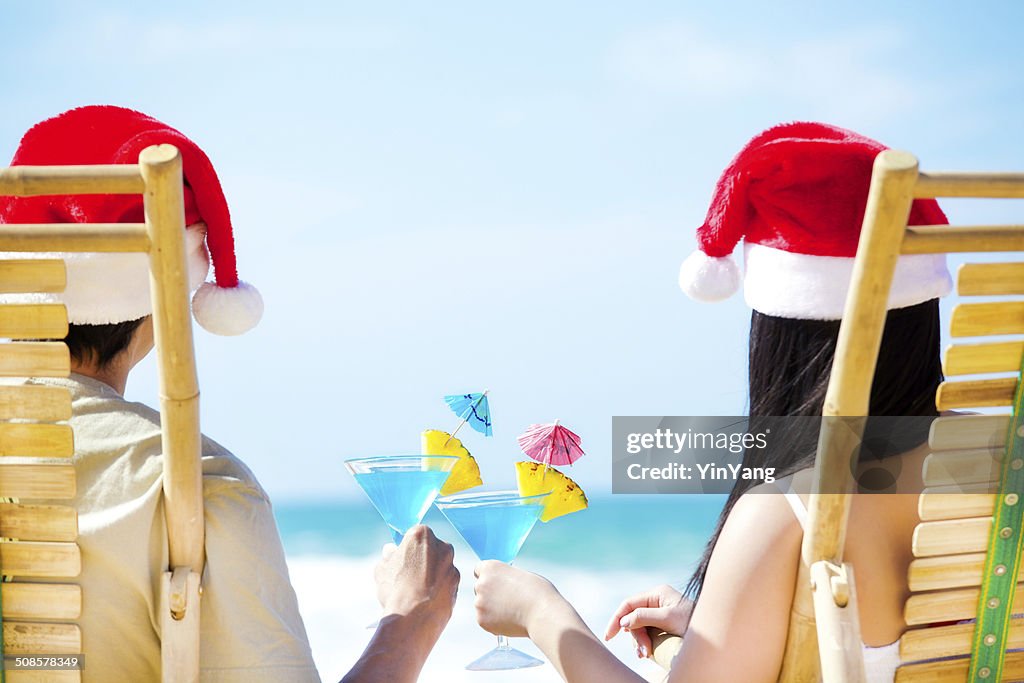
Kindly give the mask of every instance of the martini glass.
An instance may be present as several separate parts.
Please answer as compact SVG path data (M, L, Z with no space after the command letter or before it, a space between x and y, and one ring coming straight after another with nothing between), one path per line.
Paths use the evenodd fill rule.
M395 544L400 544L405 533L412 527L420 523L437 496L459 458L455 456L427 455L381 456L346 460L345 465L389 527Z
M400 544L406 532L412 527L420 523L437 496L459 458L455 456L426 455L382 456L345 460L346 467L366 494L388 526L395 544ZM379 620L367 625L367 629L378 628Z
M435 501L437 506L481 560L494 560L511 563L541 515L548 493L524 497L515 490L454 495L440 498ZM497 647L468 665L467 670L488 671L526 668L542 665L543 661L510 647L506 636L498 636Z

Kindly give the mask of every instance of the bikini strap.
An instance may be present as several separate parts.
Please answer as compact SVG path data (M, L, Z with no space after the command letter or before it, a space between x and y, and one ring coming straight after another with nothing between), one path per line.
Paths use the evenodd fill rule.
M802 528L806 529L808 515L808 511L799 495L793 491L786 491L783 494L790 505L797 520Z

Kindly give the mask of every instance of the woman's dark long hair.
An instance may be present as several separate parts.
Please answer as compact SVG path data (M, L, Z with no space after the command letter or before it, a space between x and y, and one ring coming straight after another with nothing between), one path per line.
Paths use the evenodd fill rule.
M837 342L840 321L800 320L769 316L753 311L749 344L749 413L751 418L779 416L821 416ZM943 378L940 360L940 333L938 300L931 300L920 304L890 311L887 317L872 386L869 414L873 416L936 416L935 393ZM761 481L740 479L728 497L715 529L684 592L694 600L699 596L712 553L727 517L738 499ZM774 448L757 463L743 463L775 467L777 472L790 473L814 465L816 435L800 447Z

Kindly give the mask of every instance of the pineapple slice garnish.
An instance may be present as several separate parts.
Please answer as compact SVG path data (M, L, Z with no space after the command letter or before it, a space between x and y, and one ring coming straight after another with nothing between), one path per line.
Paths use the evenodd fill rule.
M546 501L540 519L543 522L584 509L588 506L588 500L584 492L572 479L553 467L532 461L516 462L517 478L520 495L526 496L537 495L550 492L551 494Z
M421 455L444 455L457 456L461 459L454 466L440 492L441 496L449 495L481 485L482 481L479 467L476 461L459 439L452 437L448 432L437 430L427 430L421 433Z

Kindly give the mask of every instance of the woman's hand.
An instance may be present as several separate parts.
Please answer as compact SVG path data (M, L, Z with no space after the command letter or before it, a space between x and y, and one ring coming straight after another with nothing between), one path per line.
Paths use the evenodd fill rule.
M515 637L528 636L531 624L537 615L541 615L556 602L565 601L551 583L542 577L494 560L479 563L474 572L477 579L475 590L475 605L479 626L494 634Z
M621 629L630 633L636 642L637 657L646 658L652 656L652 643L646 627L652 627L680 636L684 634L688 626L693 607L693 602L685 598L680 592L668 585L663 585L627 598L614 613L608 625L605 636L606 641L615 636Z

